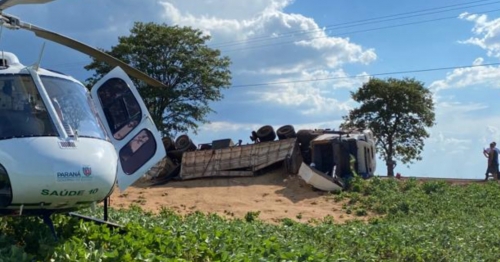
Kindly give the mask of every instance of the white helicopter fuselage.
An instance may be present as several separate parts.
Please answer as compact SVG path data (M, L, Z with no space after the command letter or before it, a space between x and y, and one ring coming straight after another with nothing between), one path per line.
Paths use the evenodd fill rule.
M70 211L82 208L103 200L112 193L116 182L122 191L145 173L166 155L159 134L146 108L132 82L120 68L116 68L95 85L90 92L78 81L69 76L37 67L27 67L21 64L13 53L1 52L0 59L5 67L0 68L0 215L27 215Z
M117 157L113 145L107 141L88 138L79 138L78 141L62 142L57 137L34 137L32 138L17 138L4 141L0 141L0 162L4 167L10 179L12 190L12 201L6 209L22 213L22 208L26 213L31 209L47 209L52 210L77 208L101 201L112 191L117 175ZM61 146L61 143L72 144L73 146Z

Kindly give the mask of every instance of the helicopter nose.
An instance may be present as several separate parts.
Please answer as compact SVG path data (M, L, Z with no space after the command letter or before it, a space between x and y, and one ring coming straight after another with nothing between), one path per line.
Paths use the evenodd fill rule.
M0 207L5 207L9 206L12 201L12 189L10 179L7 172L5 168L0 164Z

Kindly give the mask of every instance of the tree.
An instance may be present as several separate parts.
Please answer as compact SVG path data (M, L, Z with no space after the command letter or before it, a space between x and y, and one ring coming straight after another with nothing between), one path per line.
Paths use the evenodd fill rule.
M147 85L139 80L132 78L140 93L156 125L163 135L175 136L177 132L197 131L199 123L208 123L206 116L213 111L208 104L212 101L220 101L223 97L221 89L230 87L231 73L228 68L231 63L229 57L221 57L219 50L209 48L205 43L211 38L198 30L187 27L170 26L162 24L135 22L129 36L118 37L119 43L108 51L103 51L123 61L165 84L169 88L157 88ZM109 65L94 59L85 69L95 71L94 75L87 80L86 84L89 88L113 68Z
M343 117L345 121L340 128L368 128L372 130L377 138L377 149L386 163L388 176L394 176L394 168L397 159L405 164L409 164L416 160L422 160L421 153L424 146L424 139L430 137L426 129L435 125L434 103L431 92L425 88L422 82L407 78L401 80L392 78L385 80L372 78L355 92L351 92L352 99L361 105L349 111L348 115Z

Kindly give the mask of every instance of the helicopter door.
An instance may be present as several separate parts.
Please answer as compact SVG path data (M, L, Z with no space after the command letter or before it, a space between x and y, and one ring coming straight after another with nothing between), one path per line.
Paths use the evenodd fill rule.
M163 146L160 135L142 99L132 81L121 68L116 67L102 78L92 87L91 92L93 101L102 120L119 157L118 162L118 184L121 191L125 190L129 186L143 175L166 156L166 152Z

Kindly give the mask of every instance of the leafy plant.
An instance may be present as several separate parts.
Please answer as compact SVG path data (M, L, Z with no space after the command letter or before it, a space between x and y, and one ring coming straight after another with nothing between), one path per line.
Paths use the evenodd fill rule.
M61 215L53 216L60 242L55 242L49 231L38 218L0 218L0 261L496 261L498 257L500 228L496 224L500 217L500 185L494 182L456 186L437 181L431 182L406 181L375 178L367 181L359 188L361 192L342 192L347 201L345 208L357 216L380 215L368 218L366 223L360 220L337 223L332 216L306 223L297 222L287 217L277 224L267 224L258 220L259 211L248 212L244 219L229 219L213 214L204 214L198 211L182 216L170 209L162 208L158 214L144 211L138 204L126 209L111 209L109 215L113 221L125 226L125 232ZM89 210L81 212L88 216L102 217L103 209Z
M258 219L259 214L260 216L260 211L249 211L251 212L247 212L247 214L245 216L245 220L248 222L252 222Z

